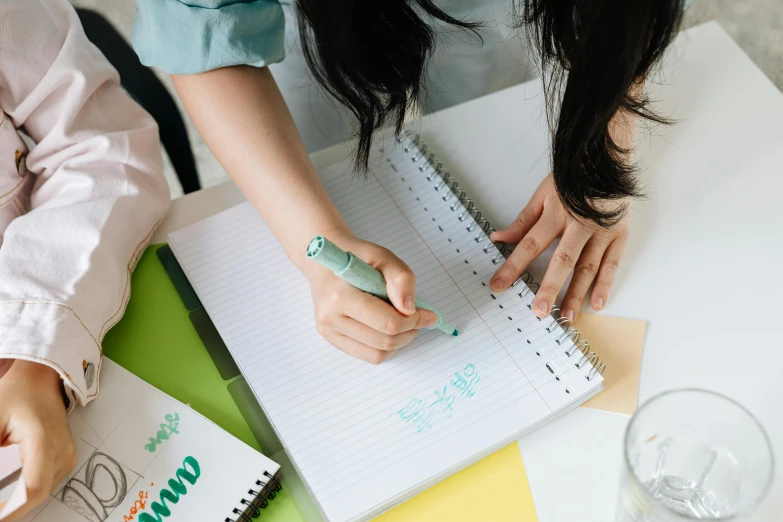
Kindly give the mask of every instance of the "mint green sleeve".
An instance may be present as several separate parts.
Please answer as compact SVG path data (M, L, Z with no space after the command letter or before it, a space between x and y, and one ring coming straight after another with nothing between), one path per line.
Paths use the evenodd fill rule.
M285 56L284 38L285 22L283 10L278 0L137 0L137 13L132 32L132 44L144 65L155 67L171 74L193 74L233 65L249 65L261 67L282 61Z

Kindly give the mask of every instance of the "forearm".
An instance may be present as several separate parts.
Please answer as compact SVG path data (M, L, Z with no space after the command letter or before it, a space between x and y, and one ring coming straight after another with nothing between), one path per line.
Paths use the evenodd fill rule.
M269 69L238 66L224 68L201 74L174 76L174 83L199 132L218 160L262 217L298 267L305 272L310 268L304 261L305 246L316 233L339 237L351 232L323 187L302 143L290 113Z

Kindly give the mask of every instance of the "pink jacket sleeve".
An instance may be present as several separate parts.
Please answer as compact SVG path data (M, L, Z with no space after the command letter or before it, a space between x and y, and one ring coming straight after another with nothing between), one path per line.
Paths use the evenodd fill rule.
M49 365L61 374L71 401L84 405L97 395L104 334L121 318L130 295L130 275L151 235L168 208L169 191L163 175L158 130L153 120L121 90L117 73L95 47L87 41L73 7L65 0L3 0L0 4L0 106L7 116L5 121L26 133L35 143L26 160L28 173L33 177L28 208L5 228L0 254L0 358L21 358Z

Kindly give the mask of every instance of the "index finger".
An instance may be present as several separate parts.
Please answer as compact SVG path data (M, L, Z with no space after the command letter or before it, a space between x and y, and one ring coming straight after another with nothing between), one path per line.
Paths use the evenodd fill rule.
M550 219L540 219L519 243L510 256L496 272L489 284L494 291L502 292L509 288L514 281L519 277L535 258L539 256L552 242L557 237L557 232Z
M428 310L418 309L411 315L406 315L399 312L395 307L376 297L356 289L357 297L346 300L345 315L367 325L375 330L388 335L394 335L412 330L434 326L438 316Z

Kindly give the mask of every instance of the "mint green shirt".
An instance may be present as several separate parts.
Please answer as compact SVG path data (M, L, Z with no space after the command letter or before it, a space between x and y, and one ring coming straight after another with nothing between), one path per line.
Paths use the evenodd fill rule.
M144 65L156 67L171 74L193 74L233 65L249 65L261 67L282 61L285 56L284 34L285 30L285 19L280 0L137 0L137 14L132 31L132 44ZM462 0L467 4L491 3L492 0ZM436 2L445 5L460 4L459 0ZM683 0L686 8L693 0ZM386 1L382 0L360 0L365 1Z
M144 65L156 67L170 74L193 74L233 65L250 65L261 67L282 61L285 56L284 36L285 30L285 20L283 10L278 0L137 0L137 14L132 31L132 44Z

